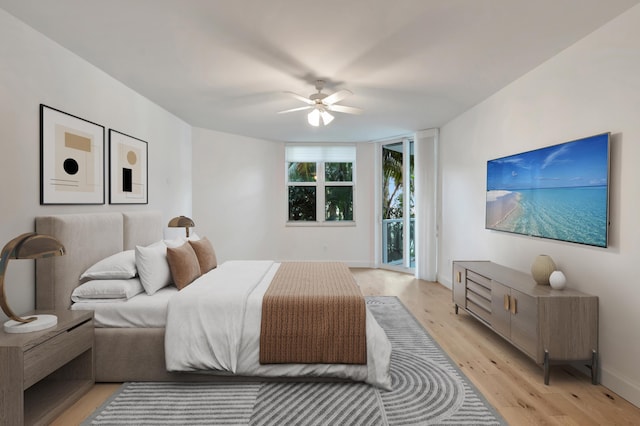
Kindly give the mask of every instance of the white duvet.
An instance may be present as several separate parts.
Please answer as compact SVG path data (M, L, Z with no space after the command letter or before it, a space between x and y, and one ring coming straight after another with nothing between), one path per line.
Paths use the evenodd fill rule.
M278 364L260 365L259 360L259 347L262 298L280 264L270 261L228 261L198 279L172 297L168 304L165 338L165 350L167 371L198 371L215 370L249 376L277 377L286 376L294 377L307 376L337 377L366 382L386 389L390 388L391 382L389 370L391 347L386 335L367 308L366 320L367 365L327 364Z

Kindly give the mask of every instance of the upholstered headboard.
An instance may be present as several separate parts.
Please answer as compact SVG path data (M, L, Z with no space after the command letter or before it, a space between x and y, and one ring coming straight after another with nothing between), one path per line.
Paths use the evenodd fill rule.
M161 212L134 212L120 213L71 214L36 217L36 233L47 234L56 238L65 246L66 252L64 256L36 260L36 309L68 309L71 304L71 293L78 286L80 275L89 267L101 259L124 250L134 249L136 245L148 245L163 238L163 224Z

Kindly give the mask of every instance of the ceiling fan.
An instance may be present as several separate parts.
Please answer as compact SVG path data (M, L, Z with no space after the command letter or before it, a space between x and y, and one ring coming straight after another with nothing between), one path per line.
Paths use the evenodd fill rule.
M321 92L326 81L317 79L315 86L317 93L313 93L307 98L292 92L284 92L307 104L306 106L290 109L278 112L280 114L311 109L311 111L307 116L309 124L316 127L320 125L327 125L335 118L328 111L354 114L358 114L362 113L362 109L336 104L354 93L344 88L330 95Z

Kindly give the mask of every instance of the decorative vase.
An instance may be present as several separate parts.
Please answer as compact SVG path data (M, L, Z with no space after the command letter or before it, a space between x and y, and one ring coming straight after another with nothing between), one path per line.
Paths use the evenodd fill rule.
M554 262L550 256L546 255L538 255L535 259L531 267L531 273L534 280L537 284L542 285L549 285L549 278L552 272L556 270L556 266Z
M566 278L563 272L558 270L554 270L549 277L549 281L550 285L553 289L560 290L561 290L565 287L566 283Z

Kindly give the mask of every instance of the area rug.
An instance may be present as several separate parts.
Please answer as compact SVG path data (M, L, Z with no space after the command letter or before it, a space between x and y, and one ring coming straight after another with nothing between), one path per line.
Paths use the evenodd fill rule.
M126 383L82 425L249 425L253 426L284 425L506 425L506 423L396 297L367 297L367 305L386 333L392 345L391 373L392 379L392 391L384 391L363 383L340 382L308 383L251 382L223 383L144 383L140 382Z

